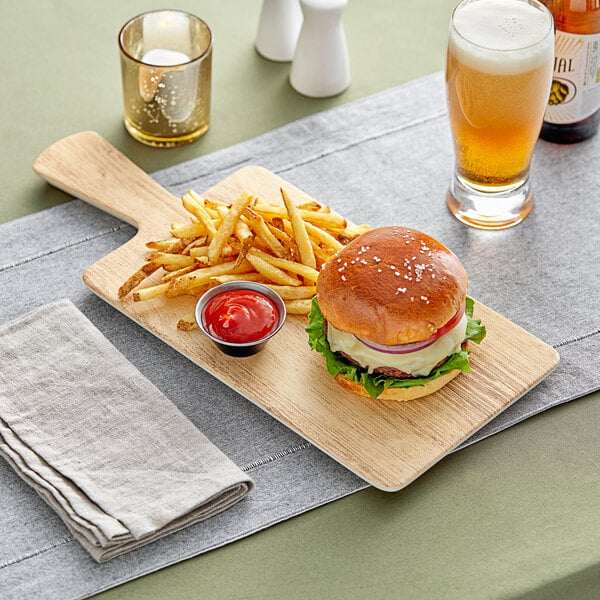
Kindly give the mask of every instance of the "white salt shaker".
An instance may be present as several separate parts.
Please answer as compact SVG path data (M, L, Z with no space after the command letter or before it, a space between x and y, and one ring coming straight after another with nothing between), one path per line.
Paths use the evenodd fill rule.
M303 19L302 11L298 0L263 0L255 44L256 50L264 57L270 60L281 62L292 61Z
M312 97L327 97L337 95L346 89L350 83L350 71L348 54L344 29L342 23L342 16L348 0L300 0L304 19L298 40L290 74L290 83L295 90L304 95Z

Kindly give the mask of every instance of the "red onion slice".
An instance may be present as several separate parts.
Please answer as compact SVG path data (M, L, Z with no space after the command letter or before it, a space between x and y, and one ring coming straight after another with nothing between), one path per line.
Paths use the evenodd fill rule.
M376 351L388 354L406 354L416 352L424 349L430 346L442 336L455 327L462 318L465 310L464 302L453 318L440 328L431 336L427 340L403 344L391 345L381 344L355 336L354 337L366 346Z
M429 338L428 340L417 342L403 344L393 345L378 344L378 343L355 336L357 340L366 346L381 353L392 354L406 354L415 352L426 348L430 346L435 342L437 338L433 339Z

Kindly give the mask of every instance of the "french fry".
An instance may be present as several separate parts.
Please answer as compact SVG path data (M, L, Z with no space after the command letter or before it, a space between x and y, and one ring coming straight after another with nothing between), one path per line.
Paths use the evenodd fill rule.
M208 256L210 264L215 264L220 254L221 250L229 238L234 233L236 223L239 219L242 212L252 201L254 197L246 193L242 193L234 202L228 211L214 237L212 237L209 247Z
M301 261L299 249L294 237L291 222L287 219L281 219L281 226L285 234L289 236L292 241L292 245L290 248L290 257L294 262L301 263Z
M230 244L232 245L228 245L224 246L221 252L221 256L224 258L229 258L233 256L234 256L235 252L239 250L240 246L238 245Z
M173 280L168 284L169 288L166 293L167 296L171 297L187 293L209 282L212 277L220 275L249 272L253 270L252 265L245 259L240 266L236 267L234 262L232 261L198 269Z
M218 284L223 283L227 283L235 281L252 281L259 282L264 279L260 273L256 272L248 272L248 273L228 275L221 275L212 277L210 281Z
M213 281L209 281L194 288L190 291L186 292L185 295L188 295L197 300L208 290L216 285ZM169 293L169 289L165 294L166 297L173 297Z
M300 216L305 222L309 222L316 225L330 229L334 228L343 229L347 227L347 222L345 218L338 214L333 212L328 213L317 211L313 211L298 209ZM271 220L276 217L287 217L287 211L281 206L260 201L253 205L253 210Z
M254 236L249 226L241 219L239 219L235 227L235 236L242 244L248 238Z
M311 245L312 243L314 253L320 264L322 264L331 258L334 252L331 248L323 247L313 240L311 240Z
M195 263L177 270L168 272L162 276L162 281L167 282L187 273L191 272L197 268L197 264Z
M119 300L123 300L127 295L148 277L158 269L160 265L150 264L145 264L126 280L119 289L117 295Z
M316 268L316 261L308 235L305 224L300 214L300 211L296 207L287 193L283 188L279 188L291 223L294 237L298 246L300 256L302 263L309 267Z
M199 201L194 193L190 191L182 196L182 201L184 208L199 220L205 227L206 232L210 238L212 240L216 234L216 229L211 216L202 205L201 201Z
M337 213L331 212L321 212L301 211L301 216L308 222L326 228L330 228L335 227L342 228L346 227L347 223L346 219Z
M206 227L204 223L198 222L193 223L184 224L180 223L171 223L170 234L177 238L194 238L202 235L206 233Z
M169 287L170 283L164 283L141 289L133 293L133 298L135 302L146 301L157 297L165 293Z
M254 232L276 256L287 259L288 253L285 248L267 225L263 217L259 215L250 209L247 208L245 212L250 227Z
M310 223L305 224L308 235L322 244L323 244L336 251L337 251L343 248L343 244L339 241L332 235L326 231Z
M299 255L298 248L291 234L291 224L286 220L287 225L289 225L289 233L285 230L283 220L281 219L274 219L271 223L267 223L267 225L275 237L280 240L280 241L286 250L286 254L285 258L295 261Z
M205 247L207 240L207 236L202 236L194 239L190 242L181 250L181 254L185 255L189 255L192 249L201 247Z
M304 202L296 205L298 209L303 210L314 211L318 211L322 209L323 207L321 204L314 200L309 200L311 201Z
M248 257L253 256L260 258L269 263L285 271L299 275L305 279L316 282L319 272L316 270L301 263L286 259L282 259L267 254L253 247L248 253Z
M235 268L238 268L246 257L246 256L254 241L254 234L249 237L245 238L242 244L238 255L235 262Z
M214 208L208 205L206 199L203 200L198 198L198 200L201 204L206 212L212 220L216 228L221 221L221 217L218 211Z
M284 300L286 307L287 314L305 315L309 313L311 309L312 299L299 299L297 300Z
M190 314L180 319L177 324L177 329L184 331L191 331L198 328L195 318L195 314Z
M208 208L205 201L205 207L207 211L213 211L216 215L216 219L221 223L227 215L231 207L223 204L214 204L212 208Z
M276 285L268 283L263 284L277 293L283 300L312 299L316 292L316 286L296 286Z
M198 258L203 256L207 257L208 255L208 246L201 246L199 247L195 247L190 249L189 255L193 257L194 258Z
M189 252L190 256L195 258L202 257L208 257L208 253L209 245L202 245L190 248ZM221 257L227 258L232 256L239 251L240 245L236 242L233 244L229 244L223 247L221 254Z
M349 225L342 229L330 229L329 232L344 245L348 244L351 241L362 234L371 229L369 225L364 224L362 225Z
M194 258L188 255L175 254L160 252L155 252L147 258L149 264L160 266L168 270L175 270L192 265L194 262Z
M295 244L294 243L292 238L284 229L282 220L278 219L273 221L270 223L266 223L268 228L275 237L285 246L288 248Z
M206 210L211 211L211 210L218 211L219 207L230 208L231 204L226 203L209 199L204 197L203 203ZM201 198L192 190L189 191L195 198L199 200Z
M300 281L276 266L254 254L247 254L247 260L249 261L256 271L263 275L266 279L271 281L276 284L290 286L300 286Z
M221 220L220 216L217 210L213 209L209 207L204 204L204 209L211 218L216 229Z
M283 224L284 218L282 217L272 217L274 218L270 218L270 225L271 225L282 231L284 230L284 228Z
M352 238L358 237L372 228L366 224L360 225L347 225L346 230Z
M252 247L260 250L266 253L271 253L270 249L264 242L261 238L255 235L254 236L254 240L252 246Z
M146 247L150 249L157 250L165 252L176 253L181 252L184 247L189 243L189 239L171 239L167 240L151 241L146 243Z

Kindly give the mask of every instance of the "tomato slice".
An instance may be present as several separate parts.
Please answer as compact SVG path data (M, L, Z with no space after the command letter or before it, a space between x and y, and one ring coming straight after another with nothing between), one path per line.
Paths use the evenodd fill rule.
M372 349L383 353L394 354L406 354L418 351L426 348L430 346L438 339L455 327L462 318L465 311L465 304L464 302L455 315L445 325L440 328L426 340L403 344L391 345L381 344L355 336L363 344Z

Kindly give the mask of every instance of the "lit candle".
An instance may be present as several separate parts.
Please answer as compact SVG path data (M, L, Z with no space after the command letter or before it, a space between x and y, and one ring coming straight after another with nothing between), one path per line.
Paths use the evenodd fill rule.
M196 100L196 92L195 77L192 72L187 72L182 66L190 62L190 57L182 52L160 48L153 48L144 54L140 61L148 66L140 67L140 94L146 102L154 101L158 104L163 115L171 122L181 122L189 118Z
M160 48L155 48L146 52L143 56L141 60L143 63L154 66L174 66L183 64L189 62L190 57L184 53L176 51Z

